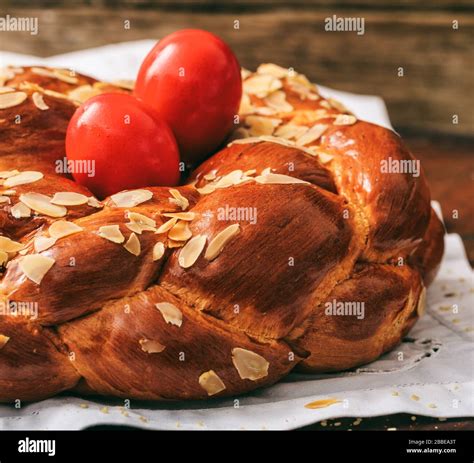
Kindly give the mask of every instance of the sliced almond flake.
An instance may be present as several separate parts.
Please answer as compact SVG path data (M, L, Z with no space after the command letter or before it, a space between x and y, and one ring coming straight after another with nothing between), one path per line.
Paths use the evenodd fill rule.
M189 202L187 198L182 195L179 191L179 190L174 189L170 189L169 192L173 197L174 198L169 198L169 201L174 204L175 204L183 210L186 210L189 206Z
M8 261L9 257L9 254L8 253L4 251L0 251L0 266L4 266Z
M297 178L281 174L270 173L266 175L262 175L255 178L255 182L262 184L309 184L309 182L304 181Z
M166 323L181 327L183 318L182 313L174 304L167 302L161 302L155 304L156 308L160 311Z
M10 200L11 201L9 197L8 196L0 195L0 205L5 203L10 204Z
M52 217L64 217L67 213L67 209L63 206L55 205L51 204L51 198L45 195L38 193L28 193L20 195L20 201L28 207L38 213L46 215Z
M196 262L203 250L205 246L206 242L206 235L197 235L189 240L186 244L181 250L179 255L178 260L179 265L183 268L188 268L192 266Z
M295 142L278 137L272 136L262 136L260 137L262 141L274 143L293 148L295 147Z
M328 128L328 125L322 124L315 124L304 134L297 139L296 140L296 145L301 146L307 145L319 139Z
M115 243L122 244L125 240L125 238L120 229L118 225L108 225L104 226L101 226L98 231L99 236Z
M344 105L344 104L332 98L328 98L327 100L329 103L331 107L342 113L350 113L350 112Z
M166 233L167 232L175 225L178 220L178 219L174 217L174 218L171 219L162 224L156 231L155 233L158 234Z
M59 192L55 193L51 201L52 204L67 206L76 206L85 204L88 202L89 198L85 195L79 193L71 192Z
M254 381L261 379L268 376L269 363L265 358L258 354L249 350L240 348L234 348L232 351L232 360L234 365L238 372L241 379L248 379Z
M257 170L255 169L250 169L246 171L242 174L247 177L247 176L251 176L256 174Z
M255 74L249 78L244 81L243 85L243 89L244 93L249 94L255 95L260 98L263 98L274 91L280 89L282 86L282 82L277 78L271 75L267 74L262 75L260 74Z
M190 221L194 220L196 215L194 212L182 212L180 213L163 213L162 215L166 217L175 218L180 219L178 220Z
M245 124L249 126L249 135L253 136L272 135L275 129L283 121L280 119L252 115L245 117Z
M7 343L10 339L11 338L5 335L1 334L0 335L0 349L2 349Z
M321 152L317 152L317 156L321 162L321 163L326 164L330 162L334 157L333 155L327 153Z
M62 93L55 91L47 89L45 89L43 93L48 96L49 96L60 99L69 99L68 96Z
M252 72L244 68L241 68L241 77L242 81L249 77L251 74L252 76Z
M93 97L101 93L100 89L97 89L90 85L82 85L68 92L68 96L69 98L77 101L84 102Z
M287 124L279 126L275 132L275 136L284 138L289 140L292 139L296 139L302 136L308 131L308 127L300 125L292 124Z
M298 82L290 82L289 85L290 90L297 94L301 100L318 100L320 96L312 92L309 88L302 84Z
M19 261L19 266L20 270L24 273L26 277L35 283L39 285L46 274L51 268L55 264L55 260L49 257L38 254L32 254L21 257Z
M128 90L134 90L135 84L136 83L132 80L126 79L119 79L111 82L112 85Z
M50 248L56 243L57 239L55 238L43 236L39 236L34 239L34 249L36 253L39 253L46 250Z
M0 251L2 251L10 253L15 253L19 251L24 248L24 244L14 241L9 238L4 236L0 236Z
M316 85L311 82L304 74L296 73L296 72L291 75L289 75L288 80L293 83L298 83L304 86L310 90L314 92L318 93L318 91Z
M111 196L113 203L118 207L124 208L125 207L134 207L140 204L149 200L153 197L153 193L151 191L142 189L137 189L118 193Z
M56 221L49 227L48 232L51 237L58 239L83 231L83 228L75 224L75 223L63 220L58 220L60 221Z
M130 230L135 233L140 234L142 234L143 231L140 225L134 222L129 222L124 225Z
M32 99L35 106L40 110L44 111L49 109L49 107L45 102L42 94L38 92L34 92L32 95Z
M267 167L263 169L262 170L260 175L262 176L265 176L271 174L271 170L273 170L269 167Z
M42 179L45 176L41 172L35 171L24 171L16 175L9 177L5 180L3 185L8 188L14 187L20 185L33 183Z
M1 68L0 71L0 86L4 86L7 81L14 78L15 76L15 74L10 70L5 68Z
M273 116L277 114L277 110L267 106L257 106L259 107L254 107L253 112L253 114L257 115L266 116Z
M289 73L289 70L280 66L276 65L272 63L263 63L257 68L256 72L259 74L265 74L270 75L279 79L287 77Z
M2 179L6 179L11 177L16 176L21 173L17 170L13 170L9 171L1 171L0 174L0 178Z
M50 70L44 68L34 67L30 69L35 74L43 76L57 79L70 84L78 84L78 78L71 75L72 74L70 70L56 69Z
M239 181L234 184L237 185L241 185L241 184L250 182L254 181L254 178L249 176L242 176L242 177Z
M187 243L184 241L176 241L169 239L168 242L168 248L172 249L173 248L177 248L182 247Z
M239 182L242 177L243 173L243 171L239 169L232 171L229 173L222 176L217 182L213 184L214 188L226 188L230 186L234 185Z
M332 108L328 101L324 100L319 103L321 107L325 108L326 109L332 109Z
M4 190L0 192L0 194L7 196L12 196L16 194L16 190L12 189L8 189L10 190Z
M419 317L423 316L426 306L426 289L423 285L418 301L417 308L417 313Z
M225 385L221 379L213 370L208 370L210 371L205 372L200 375L198 380L201 387L207 392L208 396L212 396L226 389Z
M231 145L238 144L243 144L260 143L264 141L259 137L246 137L248 138L235 139L230 142L227 146L230 147Z
M145 352L149 354L160 353L164 351L166 347L159 342L155 340L144 339L140 339L139 342L141 349Z
M285 92L281 91L276 91L271 94L265 98L266 105L275 110L279 112L290 112L294 110L293 106L286 101L286 96Z
M171 229L168 234L168 238L177 241L187 241L193 235L189 227L188 222L184 221L178 221Z
M17 91L19 92L4 93L0 94L0 109L5 109L17 106L21 104L26 100L27 96L26 92Z
M205 258L210 261L216 258L222 251L227 243L236 235L240 232L240 224L232 224L227 227L216 235L210 242L205 254Z
M136 234L132 233L127 241L124 245L124 247L127 251L136 256L139 256L141 252L141 247L140 242Z
M243 93L238 112L238 114L246 114L251 113L255 110L252 104L249 96L245 93Z
M160 242L158 242L154 245L152 255L153 261L156 261L162 258L165 252L165 248L164 243Z
M12 87L6 86L1 86L0 89L0 94L14 92L16 89Z
M208 173L203 176L203 179L210 181L216 179L217 173L217 169L213 169Z
M15 219L26 218L31 216L31 209L24 204L20 202L18 202L18 203L11 207L10 212Z
M44 93L45 89L36 83L31 82L27 81L22 81L24 82L20 82L18 87L20 90L36 92L40 93Z
M347 125L352 125L356 123L357 122L357 118L355 116L346 114L341 114L336 117L334 121L334 125L342 126Z
M87 198L87 204L91 207L98 208L102 208L103 206L103 204L94 197L92 196Z
M140 230L139 235L144 231L156 231L156 221L151 218L139 213L133 212L126 212L126 216L130 221L132 223L137 226Z
M196 188L197 191L202 195L204 195L212 193L216 190L215 186L211 184L208 184L201 188Z

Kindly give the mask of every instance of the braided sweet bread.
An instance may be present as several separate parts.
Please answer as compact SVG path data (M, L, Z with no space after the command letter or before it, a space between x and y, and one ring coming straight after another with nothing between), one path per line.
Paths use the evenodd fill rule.
M336 101L324 99L303 75L266 63L253 74L243 70L244 90L239 124L229 144L190 173L188 184L177 188L153 187L120 193L100 201L58 169L65 158L64 140L67 124L79 102L101 92L127 92L127 86L108 84L62 70L43 68L8 68L0 75L0 177L2 181L0 220L0 259L4 270L0 285L2 312L0 319L0 401L38 400L67 390L136 399L195 399L238 394L274 383L294 369L315 372L343 370L371 361L398 344L423 311L425 288L434 277L443 253L443 226L430 208L430 194L423 175L381 171L382 161L414 161L398 136L389 130L357 119ZM364 302L363 318L326 310L330 303Z

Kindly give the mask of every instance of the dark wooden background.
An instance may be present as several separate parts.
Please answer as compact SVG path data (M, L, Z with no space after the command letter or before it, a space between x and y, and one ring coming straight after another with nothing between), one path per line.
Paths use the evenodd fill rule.
M44 56L121 41L160 37L180 28L203 28L218 34L230 44L245 67L254 68L261 62L271 61L300 70L316 82L343 90L382 95L388 104L392 120L398 129L409 129L468 135L473 132L472 87L474 72L472 49L474 37L474 2L470 0L395 1L385 0L225 0L218 2L207 0L157 0L153 1L133 0L45 1L0 0L3 14L35 16L39 18L40 32L37 37L25 32L1 33L1 49ZM354 32L325 32L324 19L334 14L340 17L362 17L365 21L365 35L359 36ZM131 20L131 30L123 30L123 20ZM459 30L453 30L451 23L459 20ZM240 30L234 30L234 20L240 21ZM398 77L398 67L404 68L404 77ZM452 124L452 118L456 113L460 123Z
M24 32L0 32L0 49L42 56L46 56L123 41L161 37L179 28L202 28L215 32L231 45L243 66L253 70L260 62L274 62L297 69L317 83L348 91L381 95L387 103L392 122L422 163L430 183L433 198L441 202L448 232L461 233L470 261L474 265L474 158L473 154L474 116L473 84L474 4L472 0L393 1L387 0L227 0L220 2L208 0L128 0L46 1L0 0L0 15L39 17L40 34L36 37ZM401 414L364 420L359 429L474 429L474 423L471 419L442 421L419 417L414 422L410 416ZM353 32L324 32L324 19L335 14L339 17L361 17L365 19L365 34L359 37ZM309 429L350 429L354 420L342 419L338 427L315 425ZM126 20L131 21L131 30L125 30L122 23ZM453 30L451 23L459 20L459 30ZM404 77L398 77L398 67L404 67ZM452 118L456 113L460 123L452 124ZM240 21L240 29L234 30L235 20ZM459 218L452 218L455 210L459 212Z

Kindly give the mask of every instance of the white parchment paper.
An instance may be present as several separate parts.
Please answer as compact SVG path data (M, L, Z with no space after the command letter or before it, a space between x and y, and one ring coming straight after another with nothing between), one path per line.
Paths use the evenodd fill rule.
M0 405L0 429L79 429L98 424L118 424L154 429L292 429L326 419L348 416L368 417L402 412L443 418L473 416L474 406L474 279L459 235L451 234L446 236L446 251L438 277L429 289L427 313L415 326L401 345L375 362L349 372L335 374L305 375L293 373L276 385L235 399L218 399L207 401L156 403L132 402L130 410L117 400L88 400L70 395L63 395L37 403L25 405L18 409L8 405ZM143 58L155 42L150 40L106 46L43 59L0 51L0 66L11 64L18 65L41 64L68 67L104 80L133 79ZM360 118L391 128L385 105L381 97L351 94L320 87L322 93L340 100ZM330 397L342 401L323 409L309 409L304 406L313 401Z

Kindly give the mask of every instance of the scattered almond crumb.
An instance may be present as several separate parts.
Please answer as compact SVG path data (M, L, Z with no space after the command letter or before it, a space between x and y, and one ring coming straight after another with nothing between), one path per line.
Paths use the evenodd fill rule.
M343 423L339 422L335 422L337 423L334 423L335 428L336 427L341 425Z
M395 431L398 429L395 427L390 427L392 428L387 428L387 431Z
M417 417L415 416L411 416L411 420L414 421L416 421Z
M399 392L397 391L393 391L392 394L392 396L399 396Z
M430 408L434 408L433 409L438 407L433 403L432 403L428 404L429 409Z
M100 413L101 412L105 414L109 414L109 407L103 407L100 409Z
M410 398L415 401L419 401L420 399L420 397L414 394L410 396Z
M145 417L141 416L139 418L142 422L147 423L148 421L149 420Z
M352 424L354 425L352 426L356 426L361 425L359 424L363 421L362 420L361 418L357 418Z
M80 408L86 409L90 407L89 406L88 404L80 404L80 406L79 404Z
M327 421L326 420L322 420L324 421L320 421L322 422L320 423L322 427L326 427L327 425Z

